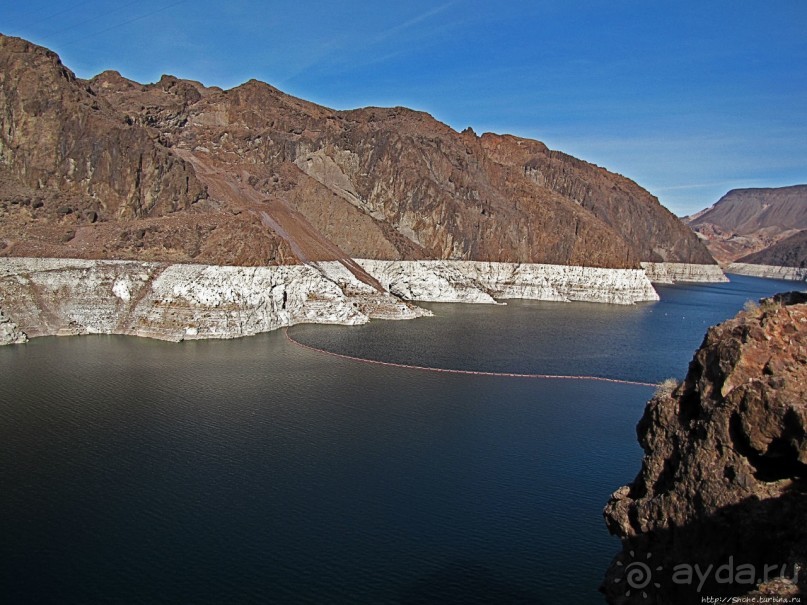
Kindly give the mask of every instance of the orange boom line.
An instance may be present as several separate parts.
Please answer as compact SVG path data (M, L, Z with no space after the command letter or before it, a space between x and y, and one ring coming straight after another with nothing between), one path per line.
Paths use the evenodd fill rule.
M315 352L351 361L414 370L467 375L535 379L555 379L595 381L638 386L647 387L657 387L654 383L616 379L597 376L577 375L563 375L501 372L467 370L431 367L397 363L357 357L334 352L311 346L300 342L291 337L287 327L282 331L289 342L299 347Z

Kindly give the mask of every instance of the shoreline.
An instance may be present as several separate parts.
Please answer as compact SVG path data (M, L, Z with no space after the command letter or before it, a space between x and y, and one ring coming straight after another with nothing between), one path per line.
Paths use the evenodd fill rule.
M723 267L725 272L741 275L771 279L777 279L793 281L807 281L807 268L803 267L792 267L769 265L761 265L745 263L729 263Z
M666 262L641 262L641 266L652 283L669 284L681 282L694 283L724 283L729 281L719 264L706 265Z
M470 261L384 261L361 259L352 260L381 284L381 290L358 279L349 266L339 261L322 261L309 264L254 267L177 264L155 262L9 257L0 259L0 311L3 317L0 344L20 343L29 338L54 335L111 334L132 335L176 342L189 339L239 338L301 323L356 325L375 319L411 319L432 314L415 302L456 302L496 304L498 299L521 299L629 304L660 299L644 269L610 269L576 266ZM697 265L689 273L698 275Z
M575 375L501 372L478 370L470 370L413 365L353 356L324 349L305 344L293 338L288 331L289 327L283 327L283 333L286 340L293 345L315 353L330 356L349 361L419 371L491 377L497 377L527 379L565 380L578 380L602 382L654 388L658 387L658 384L645 382L591 375Z

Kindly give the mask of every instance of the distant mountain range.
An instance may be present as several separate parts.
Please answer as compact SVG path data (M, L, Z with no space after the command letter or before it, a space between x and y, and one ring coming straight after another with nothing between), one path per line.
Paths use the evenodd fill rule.
M684 219L704 241L715 258L721 262L733 262L801 267L807 265L807 185L795 185L790 187L739 189L730 191L711 207Z
M398 107L337 111L301 100L254 80L228 91L164 75L158 83L142 85L109 70L88 81L77 78L53 52L17 38L1 36L0 51L0 255L152 260L241 265L272 265L358 257L376 259L457 259L585 265L600 267L636 267L641 260L713 264L712 257L700 241L652 195L631 180L526 139L504 135L457 132L424 113Z
M807 268L807 230L802 230L758 252L743 257L737 262L766 265L789 267Z

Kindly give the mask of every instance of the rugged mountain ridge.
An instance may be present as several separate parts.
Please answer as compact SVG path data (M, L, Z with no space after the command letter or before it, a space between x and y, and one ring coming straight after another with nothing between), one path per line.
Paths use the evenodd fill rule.
M124 259L242 265L266 265L339 260L364 281L371 280L347 259L411 260L440 259L537 263L633 268L642 260L712 264L708 251L655 198L628 179L546 148L543 144L515 137L455 131L426 114L402 108L335 111L290 96L254 80L228 91L168 76L144 86L107 71L87 82L76 78L52 52L19 39L2 36L0 44L0 255Z
M762 301L723 324L710 328L682 384L661 389L648 404L636 432L645 453L641 471L634 481L613 494L604 512L609 530L621 538L624 548L609 569L603 588L610 603L657 603L661 605L699 601L703 597L730 597L750 593L791 596L807 589L807 401L807 294L793 292Z
M807 268L807 228L794 234L758 252L739 258L737 262L744 263L788 267Z
M731 190L711 207L684 219L702 238L715 258L724 263L733 262L778 265L778 262L760 262L754 255L774 246L778 246L771 255L777 260L783 256L792 256L791 245L801 240L786 241L807 228L807 184L779 188L755 188Z
M756 253L741 258L726 267L728 272L761 277L802 281L807 280L807 230L803 230L772 245Z
M130 258L187 262L197 259L218 259L229 264L263 264L273 258L279 263L296 262L286 242L250 220L217 211L193 167L161 143L157 133L134 124L61 64L57 54L19 39L0 36L0 249L0 254L22 256L105 258Z

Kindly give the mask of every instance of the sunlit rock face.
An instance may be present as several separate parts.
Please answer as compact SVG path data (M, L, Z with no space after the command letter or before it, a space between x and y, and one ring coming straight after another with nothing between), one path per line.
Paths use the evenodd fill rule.
M455 260L636 269L640 261L713 264L713 260L695 235L634 181L548 148L538 141L467 130L459 133L424 113L402 108L371 108L337 111L298 99L254 80L227 91L165 75L157 83L142 85L109 70L88 81L76 78L52 52L14 37L0 38L0 255L124 260L245 266L282 265L361 258L377 260Z
M684 219L698 235L718 261L725 264L734 262L781 266L807 266L807 184L775 188L752 188L731 190L712 206Z

